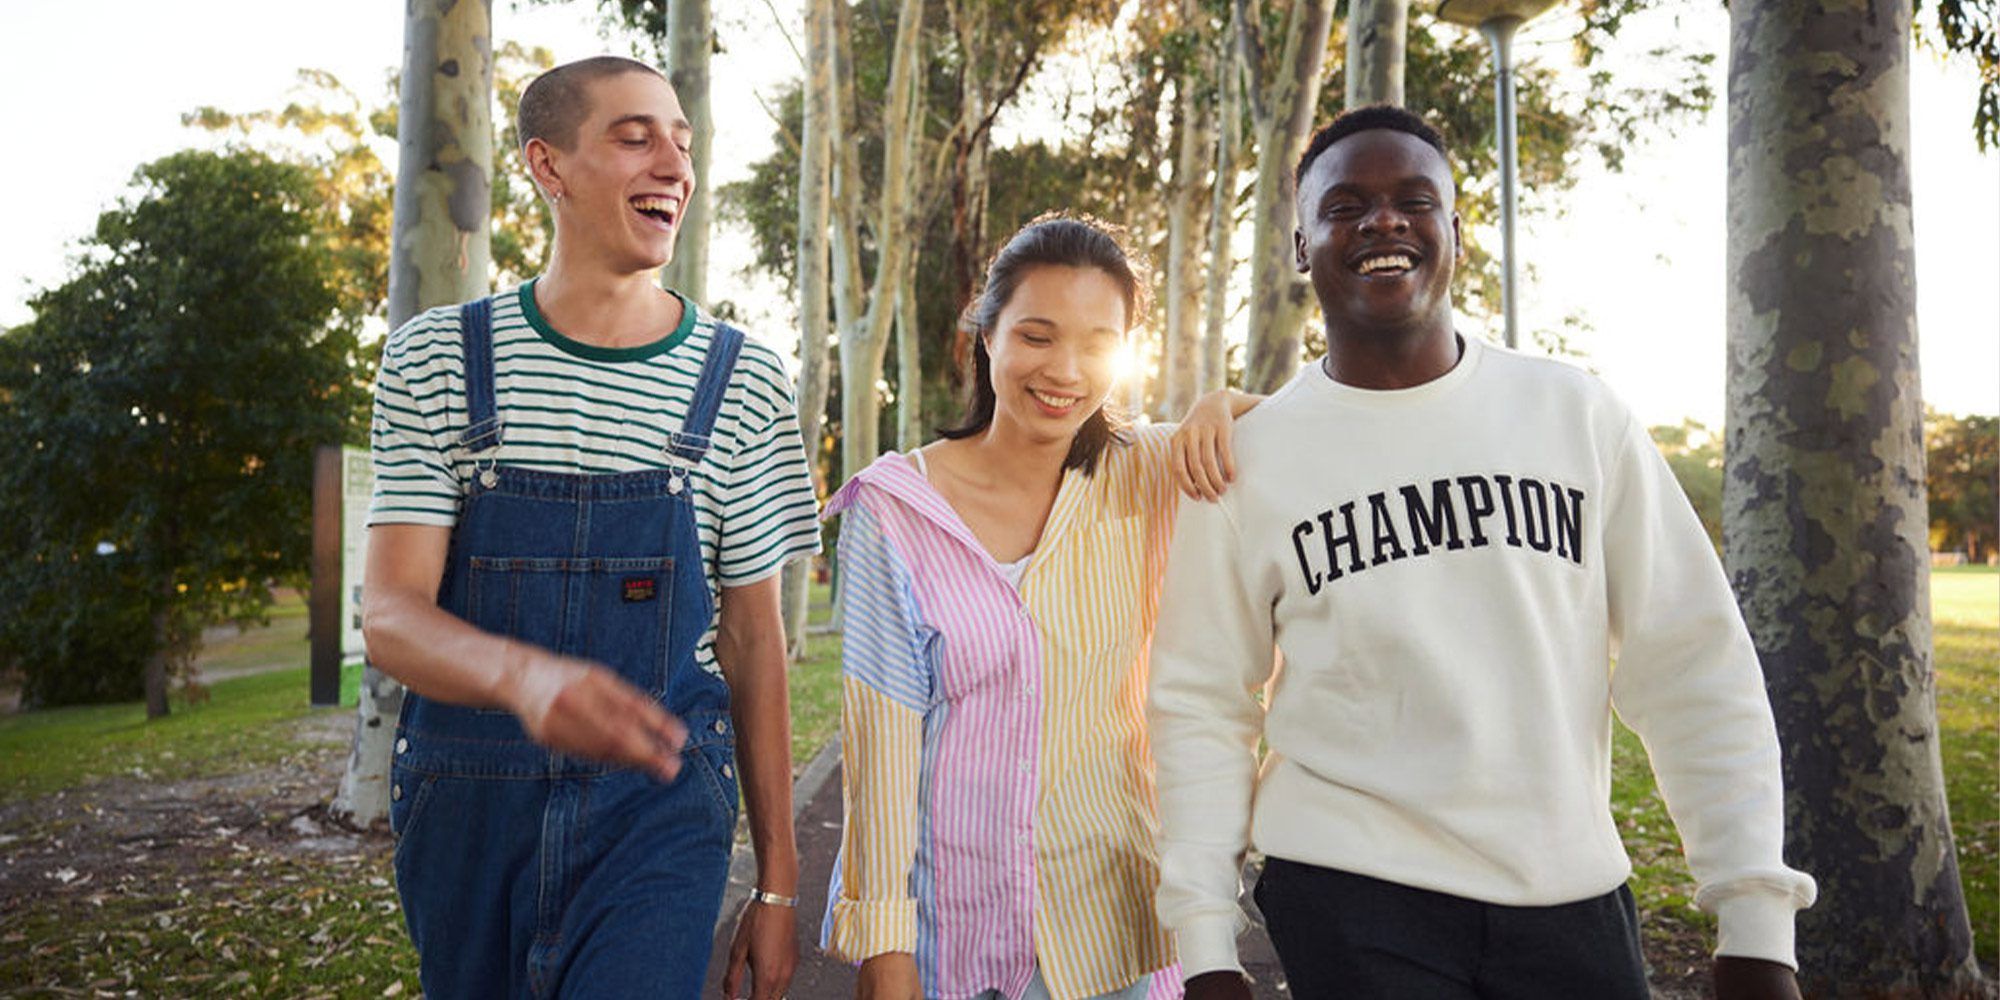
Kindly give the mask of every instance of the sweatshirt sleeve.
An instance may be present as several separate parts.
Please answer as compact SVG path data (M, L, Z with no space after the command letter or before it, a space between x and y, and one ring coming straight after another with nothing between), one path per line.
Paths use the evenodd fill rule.
M823 944L828 955L855 963L885 952L915 952L917 935L917 902L910 884L917 846L919 777L924 716L933 692L926 631L921 626L907 570L872 512L858 502L844 513L838 550L843 574L842 727L842 786L845 821Z
M1621 718L1641 737L1697 882L1696 905L1719 919L1718 954L1771 960L1795 967L1793 912L1813 902L1817 888L1810 876L1787 867L1782 858L1784 810L1779 743L1756 652L1712 546L1664 461L1636 420L1627 416L1607 492L1604 541L1611 634L1616 659L1611 698Z
M1230 497L1219 503L1185 502L1179 508L1152 654L1149 718L1153 751L1157 762L1161 836L1161 880L1156 907L1162 923L1174 933L1184 978L1215 970L1241 969L1234 941L1244 922L1238 903L1241 864L1249 843L1258 743L1265 715L1257 695L1274 670L1272 595L1257 595L1244 576Z

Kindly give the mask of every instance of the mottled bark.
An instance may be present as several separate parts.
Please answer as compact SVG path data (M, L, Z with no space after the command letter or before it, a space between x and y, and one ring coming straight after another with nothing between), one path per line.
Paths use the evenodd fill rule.
M1731 5L1728 286L1729 357L1724 542L1731 577L1762 660L1784 751L1788 861L1819 879L1820 900L1798 918L1801 977L1809 994L1832 996L1953 996L1970 990L1977 978L1942 782L1932 663L1909 163L1909 4L1900 0L1849 0L1815 3L1737 0Z
M714 126L710 97L710 67L714 38L709 0L677 0L669 5L668 42L669 78L693 130L690 146L690 157L695 175L695 193L685 209L676 238L673 257L660 273L663 286L679 291L693 301L705 304L713 198L708 182Z
M881 379L886 348L893 322L897 289L905 272L904 259L911 250L907 224L915 146L921 124L915 120L915 89L922 77L921 26L924 6L921 0L901 0L883 123L884 158L881 195L874 230L878 257L864 317L854 327L844 330L841 343L843 466L851 476L878 455L881 396L876 385Z
M490 0L411 0L407 7L399 116L399 163L395 194L388 305L390 326L395 328L424 309L486 295L490 280L489 247L493 129L491 118L492 82ZM356 731L346 774L331 810L358 826L367 826L387 817L390 746L405 692L400 684L371 665L364 667Z
M1198 44L1176 80L1176 158L1167 204L1168 244L1161 369L1163 417L1174 420L1186 412L1196 396L1200 382L1204 251L1208 234L1209 176L1217 134L1213 83L1216 72L1210 48ZM1180 0L1182 30L1197 33L1202 7L1197 0Z
M798 196L799 220L796 249L800 372L797 394L802 434L814 475L816 491L824 496L827 484L819 481L821 442L829 384L830 295L829 254L834 69L832 7L842 0L806 0L806 66ZM790 658L795 662L806 654L811 562L796 561L787 566L783 582L785 618Z
M1310 286L1293 266L1293 233L1296 227L1293 170L1309 136L1321 84L1321 72L1330 32L1332 0L1296 0L1290 10L1280 64L1255 105L1258 172L1253 213L1252 279L1246 388L1254 392L1270 392L1290 378L1300 363L1300 327L1312 305Z
M1220 66L1221 103L1215 149L1215 169L1210 210L1208 243L1210 256L1205 304L1205 324L1202 338L1200 391L1207 392L1224 388L1228 381L1225 327L1228 316L1228 288L1235 261L1232 244L1238 185L1237 153L1240 144L1242 75L1240 69L1228 55L1231 48L1225 43Z
M1345 107L1352 108L1373 104L1403 105L1405 100L1404 76L1408 14L1408 0L1350 0L1346 22Z
M490 277L489 228L493 132L490 109L492 84L490 0L411 0L407 7L399 112L399 159L395 198L387 316L392 329L432 305L461 301L487 293Z

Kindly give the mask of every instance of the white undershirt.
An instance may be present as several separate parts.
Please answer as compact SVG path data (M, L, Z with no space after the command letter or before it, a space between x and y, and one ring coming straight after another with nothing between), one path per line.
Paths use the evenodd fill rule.
M995 560L996 568L1008 583L1018 589L1026 568L1034 553L1031 549L1026 555L1012 562L1002 562ZM929 482L927 463L922 448L917 448L910 452L920 474Z

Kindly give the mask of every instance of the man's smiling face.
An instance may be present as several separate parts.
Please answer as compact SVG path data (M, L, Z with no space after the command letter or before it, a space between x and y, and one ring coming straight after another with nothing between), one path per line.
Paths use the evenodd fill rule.
M1450 286L1460 245L1450 166L1439 152L1417 136L1390 129L1370 129L1345 136L1321 152L1300 180L1297 201L1300 228L1295 233L1296 266L1310 277L1332 335L1336 331L1399 330L1451 320Z

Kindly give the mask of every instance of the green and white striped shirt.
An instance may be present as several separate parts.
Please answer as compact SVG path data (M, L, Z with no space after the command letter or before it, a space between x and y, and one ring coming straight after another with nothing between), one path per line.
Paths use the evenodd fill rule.
M681 428L716 325L713 318L685 299L681 326L658 342L634 348L601 348L571 340L549 326L534 305L532 281L494 297L492 316L496 405L506 433L496 457L500 464L562 473L599 474L665 468L667 435ZM691 473L698 535L711 594L766 579L791 558L819 551L816 506L789 380L778 354L754 339L746 339L717 417L708 456ZM468 420L458 307L432 308L389 335L377 379L372 429L375 490L367 523L453 526L476 466L456 443ZM713 622L697 647L697 664L715 673Z

